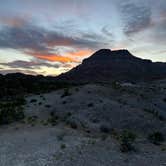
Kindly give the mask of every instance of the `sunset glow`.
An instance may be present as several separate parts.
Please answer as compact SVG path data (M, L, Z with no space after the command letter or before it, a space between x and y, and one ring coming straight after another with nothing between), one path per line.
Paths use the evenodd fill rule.
M59 74L63 71L68 71L73 67L81 63L83 59L88 57L98 50L104 48L108 48L113 50L122 49L127 49L134 55L143 58L151 59L153 61L159 61L166 62L166 49L165 45L166 41L166 0L161 0L157 1L153 0L126 0L105 0L101 1L97 0L87 0L83 1L79 0L75 1L63 0L50 0L46 1L42 0L29 1L21 0L2 0L0 8L0 73L5 74L9 72L18 72L18 71L36 74L55 75Z

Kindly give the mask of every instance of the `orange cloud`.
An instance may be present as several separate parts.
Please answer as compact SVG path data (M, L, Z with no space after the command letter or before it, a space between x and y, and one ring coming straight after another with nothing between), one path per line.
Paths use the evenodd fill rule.
M78 62L77 57L85 57L91 54L93 52L90 50L81 50L74 52L66 53L63 55L52 54L50 53L44 52L40 52L36 50L32 50L34 51L25 51L26 54L33 56L40 59L46 60L52 62L70 63L73 62L78 63L79 61Z
M80 50L80 51L69 53L66 55L77 57L84 57L88 55L91 55L92 53L92 51L90 50Z
M45 53L39 52L32 51L34 52L28 51L25 52L25 53L40 59L46 60L52 62L59 62L63 63L74 62L79 62L74 59L70 57L58 55L56 54Z
M52 56L48 55L36 55L36 57L42 59L53 62L60 62L64 63L71 62L75 62L77 61L73 59L68 57L55 55L50 55Z

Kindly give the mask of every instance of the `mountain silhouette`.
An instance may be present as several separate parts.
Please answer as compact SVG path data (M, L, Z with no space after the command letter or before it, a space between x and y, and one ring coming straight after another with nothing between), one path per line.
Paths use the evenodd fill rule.
M57 77L58 80L68 81L79 82L99 82L116 81L120 81L124 82L128 81L132 82L145 81L150 81L152 80L166 78L166 63L158 62L153 62L150 60L142 59L134 56L127 50L120 50L112 51L109 49L101 49L88 58L83 60L82 64L81 64L67 72Z

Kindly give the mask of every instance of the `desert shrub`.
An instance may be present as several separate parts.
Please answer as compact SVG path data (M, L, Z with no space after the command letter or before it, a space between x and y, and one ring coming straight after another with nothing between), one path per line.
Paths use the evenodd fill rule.
M79 90L79 88L75 88L75 91L78 92Z
M52 106L48 104L45 105L46 108L50 108Z
M88 106L89 107L93 107L95 105L93 103L89 103Z
M120 89L121 87L121 86L118 82L114 81L113 83L112 81L112 88L115 89Z
M24 114L23 107L22 107L25 103L26 102L24 98L22 97L18 98L17 98L14 100L0 103L0 123L1 125L6 124L7 124L24 119Z
M65 136L65 132L61 132L61 133L57 135L57 139L58 141L62 141L63 140Z
M119 135L118 131L116 129L112 128L111 130L111 134L114 138L118 139Z
M100 131L104 133L109 133L110 131L110 127L107 125L101 125L100 127Z
M70 96L72 94L70 93L68 88L65 88L63 94L62 93L61 98L63 98L67 96Z
M55 116L55 114L52 110L50 113L50 116Z
M71 112L67 112L66 116L68 117L72 116L72 113Z
M37 99L32 99L31 98L30 103L36 103L37 101Z
M66 104L67 102L68 101L63 101L62 104Z
M77 129L77 124L74 122L70 122L70 124L71 128L76 129Z
M42 98L45 102L46 98L45 97Z
M156 131L158 132L155 132L151 134L148 135L148 140L152 143L156 145L161 145L159 144L165 140L164 137L164 135L160 132Z
M70 120L66 122L71 128L76 129L78 128L77 123L74 121Z
M149 109L145 108L144 111L150 113L155 117L162 121L165 120L164 116L161 115L158 111L153 109Z
M39 102L38 105L42 105L42 102Z
M26 101L24 97L17 97L14 102L16 106L21 106L26 104Z
M63 149L67 148L66 147L66 145L65 144L61 144L60 148Z
M24 118L24 114L23 109L22 107L15 107L11 105L7 106L9 107L4 107L0 109L0 123L1 125L6 124L13 123L11 122L22 120Z
M90 120L94 123L99 123L101 121L99 119L95 118L94 118Z
M103 134L101 137L101 140L104 141L108 138L108 135L107 134Z
M34 126L38 118L37 116L31 116L27 117L27 123L32 125L33 126Z
M40 123L45 126L49 125L48 124L48 120L40 120Z
M136 135L133 133L127 130L124 130L120 136L119 138L120 144L120 150L121 152L125 152L134 151L135 149L133 145L134 142L136 138Z
M49 118L48 118L47 122L53 126L55 126L57 124L57 120L56 117L52 116Z
M103 100L100 99L99 102L102 103L103 103Z

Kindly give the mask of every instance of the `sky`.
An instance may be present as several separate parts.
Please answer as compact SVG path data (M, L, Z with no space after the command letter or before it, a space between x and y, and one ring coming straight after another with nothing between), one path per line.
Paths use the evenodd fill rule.
M123 49L127 49L135 56L156 61L166 62L166 0L83 0L0 0L0 73L4 74L8 73L19 72L36 75L36 74L49 75L58 75L67 71L81 63L83 59L88 57L98 50L104 48L108 48L112 50Z

